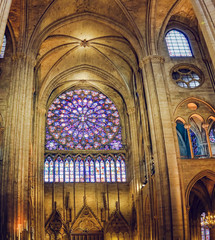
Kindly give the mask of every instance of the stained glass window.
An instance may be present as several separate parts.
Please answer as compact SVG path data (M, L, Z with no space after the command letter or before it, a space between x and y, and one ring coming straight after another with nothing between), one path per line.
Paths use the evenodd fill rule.
M199 151L198 140L195 133L190 129L190 133L192 145L194 155L196 156L201 154Z
M201 226L201 240L210 240L210 231L208 227ZM201 215L201 224L203 221L203 219L206 215L204 211Z
M45 158L44 167L44 176L45 182L106 182L126 182L126 169L125 160L124 154L106 155L100 154L99 157L96 153L91 155L65 156L60 156L52 157L49 155ZM54 158L55 161L51 160ZM72 160L75 159L75 162Z
M81 90L73 90L65 92L55 99L49 108L47 115L46 142L46 150L71 150L75 149L86 150L92 149L101 150L118 150L122 148L122 142L120 120L118 111L113 102L105 95L96 91L79 89Z
M45 182L49 182L49 161L46 160L45 162L44 171L44 176Z
M54 164L52 160L50 162L49 178L49 182L53 182L54 180Z
M47 113L46 134L46 143L45 147L47 156L44 163L44 176L45 182L117 182L126 182L126 177L124 157L120 154L115 153L119 150L123 152L120 119L119 113L113 102L106 96L99 91L79 89L67 91L57 97L50 106ZM101 150L109 151L111 155L102 154ZM59 151L58 155L55 151ZM91 150L98 150L91 152Z
M95 182L95 178L94 169L94 162L92 159L90 162L90 182Z
M4 34L2 46L1 47L0 58L4 58L5 51L6 47L6 37Z
M72 159L70 161L70 182L74 182L74 163Z
M90 159L92 158L88 157L85 162L85 176L86 182L90 182Z
M209 135L210 141L211 143L215 143L215 125L214 123L210 131Z
M166 34L165 38L168 50L170 57L192 57L193 55L187 38L184 33L183 33L180 31L173 29L175 30L171 30Z
M65 182L69 182L69 175L70 177L69 170L69 163L68 158L65 162Z
M104 161L103 158L100 162L101 174L101 182L105 182L105 170Z
M111 181L114 182L116 181L115 168L115 164L113 159L111 159Z

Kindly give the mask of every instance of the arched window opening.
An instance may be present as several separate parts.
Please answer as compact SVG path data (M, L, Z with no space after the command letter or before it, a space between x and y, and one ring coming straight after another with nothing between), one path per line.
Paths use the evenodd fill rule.
M194 157L199 158L205 157L209 157L209 150L207 141L206 132L204 128L202 127L203 125L203 120L200 116L196 115L190 118L190 125L191 123L190 133L192 145Z
M211 147L212 153L214 157L215 155L215 123L213 123L211 129L210 127L209 136Z
M191 57L193 56L190 45L188 39L185 34L178 30L174 29L172 30L171 30L166 34L165 39L170 57Z
M181 121L177 120L176 123L176 128L178 140L179 147L180 153L180 157L183 158L191 158L189 142L187 130L184 128L184 124Z
M6 37L4 34L2 45L1 47L0 58L4 58L6 47Z
M53 177L52 182L122 182L126 182L126 175L125 152L122 143L121 128L119 112L114 104L108 97L101 93L93 90L80 89L78 90L70 90L63 93L56 98L50 106L47 113L46 136L46 141L45 145L46 151L46 157L51 155L56 159L52 167ZM44 167L44 176L45 182L50 182L51 176L51 169L50 161L45 158ZM79 154L76 156L76 150Z
M201 215L201 221L200 219L201 223L201 240L210 240L210 232L209 227L203 226L202 225L203 221L203 217L204 219L206 215L204 211Z

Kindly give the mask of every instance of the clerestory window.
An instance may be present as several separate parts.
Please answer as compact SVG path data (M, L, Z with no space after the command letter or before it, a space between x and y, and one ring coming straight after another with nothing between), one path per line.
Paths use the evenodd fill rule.
M193 56L190 45L188 39L185 34L178 30L172 29L174 30L171 30L166 34L165 39L170 57L191 57Z
M100 92L86 89L80 89L76 90L70 90L63 93L56 98L50 106L47 113L46 130L46 137L44 171L44 178L45 182L126 182L126 173L125 152L123 148L122 141L120 118L119 113L114 103L106 96Z
M2 45L1 47L0 58L4 58L5 51L6 47L6 37L4 34Z

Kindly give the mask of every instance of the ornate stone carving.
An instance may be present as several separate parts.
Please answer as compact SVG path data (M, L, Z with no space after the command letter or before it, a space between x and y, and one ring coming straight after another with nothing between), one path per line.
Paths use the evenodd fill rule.
M89 2L89 0L76 0L76 4L77 10L75 11L80 12L84 12L88 10Z

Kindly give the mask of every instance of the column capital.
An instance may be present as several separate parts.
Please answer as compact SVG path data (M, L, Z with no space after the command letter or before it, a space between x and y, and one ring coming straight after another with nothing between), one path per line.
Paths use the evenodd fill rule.
M36 64L36 60L34 56L31 56L24 53L18 52L18 53L12 56L12 61L22 60L26 60L34 65Z
M163 63L165 62L165 58L163 56L155 55L149 55L143 58L143 60L142 58L140 62L140 66L142 69L144 65L151 62L156 63Z
M208 130L209 124L207 124L203 123L202 126L206 131L207 128Z
M190 129L191 127L191 125L189 124L184 124L184 128L186 129Z

